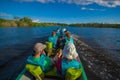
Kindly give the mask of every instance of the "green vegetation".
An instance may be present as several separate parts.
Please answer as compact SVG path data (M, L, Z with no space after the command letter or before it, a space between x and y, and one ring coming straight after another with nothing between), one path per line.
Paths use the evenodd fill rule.
M29 27L42 26L67 26L67 24L61 23L36 23L31 21L33 20L28 17L21 18L16 16L15 18L14 16L14 20L10 20L2 19L0 17L0 27Z
M82 24L76 23L78 24L71 24L68 26L77 27L93 27L106 28L120 28L120 24L113 24L103 23L105 24L101 23L80 23Z
M44 26L64 26L79 27L93 27L106 28L104 27L109 28L120 28L120 24L112 24L104 23L106 24L100 23L81 23L71 24L57 23L40 23L32 22L32 19L28 18L30 17L25 17L21 18L16 16L15 15L14 20L10 20L2 19L0 17L0 27L29 27Z

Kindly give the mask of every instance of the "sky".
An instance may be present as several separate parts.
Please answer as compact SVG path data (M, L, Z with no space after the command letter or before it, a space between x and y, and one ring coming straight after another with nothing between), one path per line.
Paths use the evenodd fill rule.
M11 19L15 16L21 17L21 18L26 16L31 18L34 22L46 22L63 23L69 23L67 24L76 23L120 23L120 0L0 0L0 18Z

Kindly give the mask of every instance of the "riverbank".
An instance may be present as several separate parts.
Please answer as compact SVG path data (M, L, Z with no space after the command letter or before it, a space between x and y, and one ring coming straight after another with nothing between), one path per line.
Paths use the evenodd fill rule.
M70 24L69 26L74 27L88 27L101 28L120 28L120 24L116 24L106 23L78 23L74 24Z
M120 28L120 24L116 24L106 23L77 23L73 24L61 23L56 23L52 22L54 23L48 22L43 22L45 23L37 22L33 22L31 18L27 17L24 17L22 18L10 20L8 20L0 18L0 27L50 27L57 26L55 27L59 26L63 27L67 26L72 27L87 27L102 28Z
M0 27L44 27L42 26L47 27L60 26L68 26L68 24L62 23L54 23L46 22L42 23L38 22L33 22L32 19L31 19L28 17L24 17L19 19L15 20L17 19L12 20L2 19L0 17Z

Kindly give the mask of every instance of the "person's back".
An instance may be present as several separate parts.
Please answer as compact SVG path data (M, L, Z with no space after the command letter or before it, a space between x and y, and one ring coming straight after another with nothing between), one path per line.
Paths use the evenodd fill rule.
M62 75L65 76L66 72L67 69L72 68L80 68L80 63L75 60L77 59L69 60L63 58L61 63L62 63L61 67L62 65Z
M67 45L69 43L73 43L74 45L74 40L70 33L68 31L66 34L65 40Z
M56 34L59 38L60 36L60 32L59 28L56 32Z
M52 33L52 37L51 35L48 39L49 42L52 42L53 46L53 48L56 48L56 44L57 42L58 36L56 36L56 32L54 30Z
M59 73L60 73L64 78L67 70L67 69L72 68L76 68L76 69L80 68L80 64L81 65L76 59L78 57L78 53L76 51L74 44L70 43L66 44L62 52L64 52L62 54L63 56L64 57L57 60L55 65L56 65L57 68Z
M56 44L57 49L63 49L66 41L64 41L66 40L61 37L63 36L60 36L57 41L57 46Z
M67 37L65 38L66 44L70 43L74 43L74 40L72 36L70 36L69 40Z
M49 57L48 57L44 54L43 53L40 57L36 58L33 56L29 56L27 59L27 63L39 66L42 68L42 71L46 72L50 70L52 66L51 61L48 67L48 64L47 64L50 59ZM45 60L48 59L47 61Z
M45 45L41 44L42 43L38 43L35 45L34 52L35 50L35 54L30 56L27 58L27 62L28 64L32 64L38 66L40 66L42 69L42 71L46 72L50 70L52 66L51 59L47 56L45 54L43 49L45 48ZM42 45L43 45L43 46L42 47Z

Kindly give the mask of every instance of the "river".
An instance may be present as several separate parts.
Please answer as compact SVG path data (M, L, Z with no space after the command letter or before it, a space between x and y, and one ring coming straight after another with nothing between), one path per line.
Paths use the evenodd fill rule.
M0 66L2 66L6 61L16 55L24 53L21 51L24 50L24 46L22 46L19 44L24 44L29 45L26 43L31 42L31 43L38 38L45 36L50 35L52 31L57 29L60 27L33 27L31 28L0 28ZM117 62L120 62L120 29L118 28L86 28L70 27L64 27L72 33L81 37L81 40L90 46L95 49L99 52L104 52L101 54L105 54L109 56L110 56L111 59ZM16 47L17 47L19 46L19 53L18 51ZM30 46L30 43L29 44Z
M109 55L110 54L115 60L120 60L120 29L118 28L82 28L66 27L71 33L75 34L84 38L86 43L94 48L99 49L101 49L107 51ZM2 47L10 46L15 44L24 43L32 39L42 37L46 35L50 35L51 31L52 31L58 28L59 27L35 27L31 28L0 28L0 49L4 48Z

